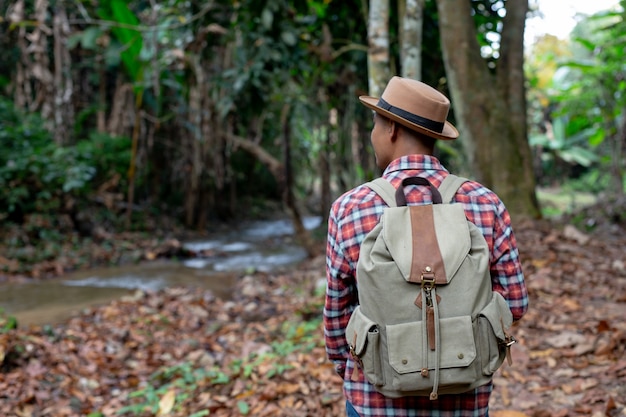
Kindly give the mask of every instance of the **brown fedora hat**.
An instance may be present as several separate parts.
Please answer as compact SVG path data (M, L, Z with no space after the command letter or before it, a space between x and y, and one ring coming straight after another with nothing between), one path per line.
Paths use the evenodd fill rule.
M421 82L415 80L394 76L387 85L380 99L368 96L360 96L359 100L366 106L386 117L397 122L410 129L438 139L451 140L458 138L459 134L456 128L446 120L449 112L450 102L448 98L437 90Z

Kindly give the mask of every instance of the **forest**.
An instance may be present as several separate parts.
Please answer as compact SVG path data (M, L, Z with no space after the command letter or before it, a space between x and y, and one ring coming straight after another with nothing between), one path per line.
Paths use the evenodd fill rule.
M186 261L195 256L184 242L221 236L257 221L287 220L290 233L269 239L304 250L301 262L270 270L249 266L223 274L233 281L225 297L201 286L179 286L137 291L78 309L62 320L27 324L0 304L0 416L344 416L341 383L325 356L321 324L325 274L326 220L332 201L348 189L380 175L370 144L371 112L358 102L360 94L378 96L392 74L420 79L451 97L450 119L460 130L460 140L437 144L437 156L450 171L480 181L499 194L511 212L531 300L530 313L515 326L514 364L499 371L490 411L491 417L617 416L626 414L626 262L626 67L626 0L613 9L581 17L567 40L547 34L525 43L525 21L541 12L534 0L234 0L0 0L0 289L57 282L78 271ZM221 257L227 249L203 249L203 257ZM311 217L320 220L315 227L306 226Z

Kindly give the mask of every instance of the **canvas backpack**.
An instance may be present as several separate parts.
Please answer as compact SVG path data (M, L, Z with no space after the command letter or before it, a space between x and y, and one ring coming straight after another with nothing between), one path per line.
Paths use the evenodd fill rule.
M503 296L492 290L489 248L480 230L467 219L462 204L451 202L458 188L467 180L449 174L438 189L422 176L404 179L397 190L385 179L380 178L367 184L388 203L377 225L362 242L357 268L357 280L359 304L353 312L346 330L346 337L355 366L353 377L361 371L378 391L388 397L427 396L434 400L441 394L459 394L488 383L507 356L510 361L509 348L516 340L506 333L512 324L512 314ZM429 186L433 204L406 206L404 190L407 185Z

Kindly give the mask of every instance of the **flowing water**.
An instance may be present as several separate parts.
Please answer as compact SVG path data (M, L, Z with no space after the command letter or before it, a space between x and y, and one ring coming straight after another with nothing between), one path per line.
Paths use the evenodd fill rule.
M47 281L4 284L0 286L0 306L6 313L16 317L20 326L50 324L57 323L71 316L82 309L112 300L139 290L158 290L166 287L187 286L199 287L211 290L218 296L227 298L238 276L246 271L271 271L279 267L289 266L306 258L306 251L293 243L293 229L290 220L274 220L270 221L259 221L243 225L235 230L205 240L184 242L183 246L196 256L178 261L168 260L79 271ZM319 226L321 218L317 217L305 218L305 225L309 230Z

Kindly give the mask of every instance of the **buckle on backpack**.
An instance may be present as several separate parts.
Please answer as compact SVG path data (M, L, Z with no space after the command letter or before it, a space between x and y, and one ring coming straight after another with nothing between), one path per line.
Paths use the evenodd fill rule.
M421 280L421 287L425 289L426 290L430 290L434 288L435 288L435 279L434 275L430 274L432 276L426 276L422 273Z
M517 342L516 338L510 335L505 335L505 339L502 344L504 347L506 352L505 354L507 361L508 365L510 366L512 365L511 346Z
M363 365L362 360L358 354L356 352L356 347L357 335L355 332L353 339L353 343L349 343L349 352L355 363L356 362L362 369Z
M423 270L420 277L421 279L421 287L427 290L433 289L435 286L435 274L430 266L426 266Z
M506 347L509 347L516 343L518 343L517 342L516 338L510 335L507 335L505 339L504 343Z
M362 364L362 359L357 355L355 351L354 346L350 345L349 348L349 352L355 363L356 362L360 367L364 366Z

